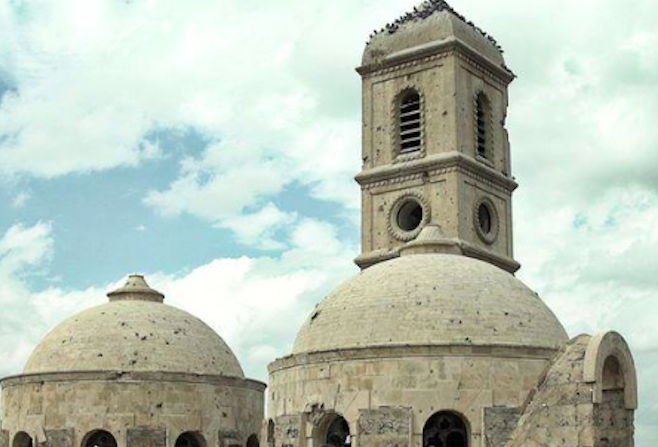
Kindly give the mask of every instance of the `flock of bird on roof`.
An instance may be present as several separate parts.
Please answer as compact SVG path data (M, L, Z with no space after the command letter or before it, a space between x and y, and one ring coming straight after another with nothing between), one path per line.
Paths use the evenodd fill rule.
M388 24L380 30L375 30L370 36L370 40L376 35L385 32L392 34L396 32L402 25L411 21L422 20L432 15L436 12L447 11L451 13L472 27L486 38L497 48L502 52L502 48L494 38L478 27L473 22L469 21L463 16L457 12L444 0L427 0L420 5L414 8L414 10L404 15L393 22Z

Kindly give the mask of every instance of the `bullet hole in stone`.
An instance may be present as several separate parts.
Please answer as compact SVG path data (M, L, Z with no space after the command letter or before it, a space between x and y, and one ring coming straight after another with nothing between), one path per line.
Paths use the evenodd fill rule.
M161 402L157 404L156 407L156 408L161 409L163 407L163 403Z
M142 336L141 339L143 341L147 340L148 337L145 335L146 336Z
M99 357L103 357L103 355L104 354L100 353L96 356Z
M226 412L222 412L222 416L225 418L228 416Z

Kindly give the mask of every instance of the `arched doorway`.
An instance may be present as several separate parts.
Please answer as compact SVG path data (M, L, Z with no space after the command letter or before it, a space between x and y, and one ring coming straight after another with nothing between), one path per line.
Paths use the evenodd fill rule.
M205 447L205 441L201 435L197 433L187 432L180 435L176 441L175 447Z
M83 447L117 447L117 443L116 440L112 434L106 431L102 430L98 430L91 433L86 436L86 441L83 445Z
M347 422L343 417L336 415L328 424L326 430L326 434L324 438L325 445L332 447L351 447L351 435L349 426Z
M465 421L457 414L450 412L439 412L430 417L423 430L423 447L468 447L468 432Z
M247 439L246 447L259 447L259 441L257 435L253 434Z
M18 433L17 433L12 444L12 447L33 447L33 442L32 438L26 433L24 432L20 432Z

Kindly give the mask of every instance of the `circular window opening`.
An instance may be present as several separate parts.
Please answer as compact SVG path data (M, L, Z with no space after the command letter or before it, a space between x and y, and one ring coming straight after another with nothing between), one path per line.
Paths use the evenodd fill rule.
M400 229L404 231L409 232L416 230L421 224L423 220L423 208L416 200L409 200L400 207L397 217L397 223Z
M491 210L489 208L486 204L482 203L479 207L478 212L478 219L480 228L485 235L490 235L493 229L493 222Z

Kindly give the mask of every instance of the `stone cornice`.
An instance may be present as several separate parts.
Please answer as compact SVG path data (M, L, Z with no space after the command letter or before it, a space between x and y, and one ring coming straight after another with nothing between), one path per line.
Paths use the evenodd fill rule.
M474 159L459 152L454 151L436 155L428 155L424 158L365 170L358 174L355 179L364 189L368 189L397 181L417 178L424 173L438 174L452 170L457 169L482 179L509 192L513 191L519 186L515 181L484 164L479 162Z
M0 380L0 384L3 388L20 385L34 383L100 381L111 382L168 382L189 383L210 384L238 388L244 388L259 391L265 390L267 384L251 379L213 375L200 375L184 373L162 372L131 372L109 371L74 371L68 372L26 374L7 377Z
M487 250L481 249L461 239L452 239L455 245L460 249L464 256L466 256L488 262L496 266L513 274L520 269L521 265L513 259L499 255ZM400 256L400 248L387 251L379 250L367 253L363 253L356 258L354 262L363 270L381 262L396 258Z
M391 71L422 63L438 55L444 55L448 53L454 53L475 65L485 73L506 85L510 84L516 76L509 69L491 60L460 39L454 36L446 39L436 41L399 51L386 56L381 63L358 67L356 71L364 77Z
M499 345L494 344L488 345L450 344L452 345L396 346L368 347L297 354L278 359L268 365L269 374L279 371L296 367L333 362L377 359L390 358L388 359L423 357L488 357L511 358L522 358L544 360L550 360L559 348L552 349L527 346Z

